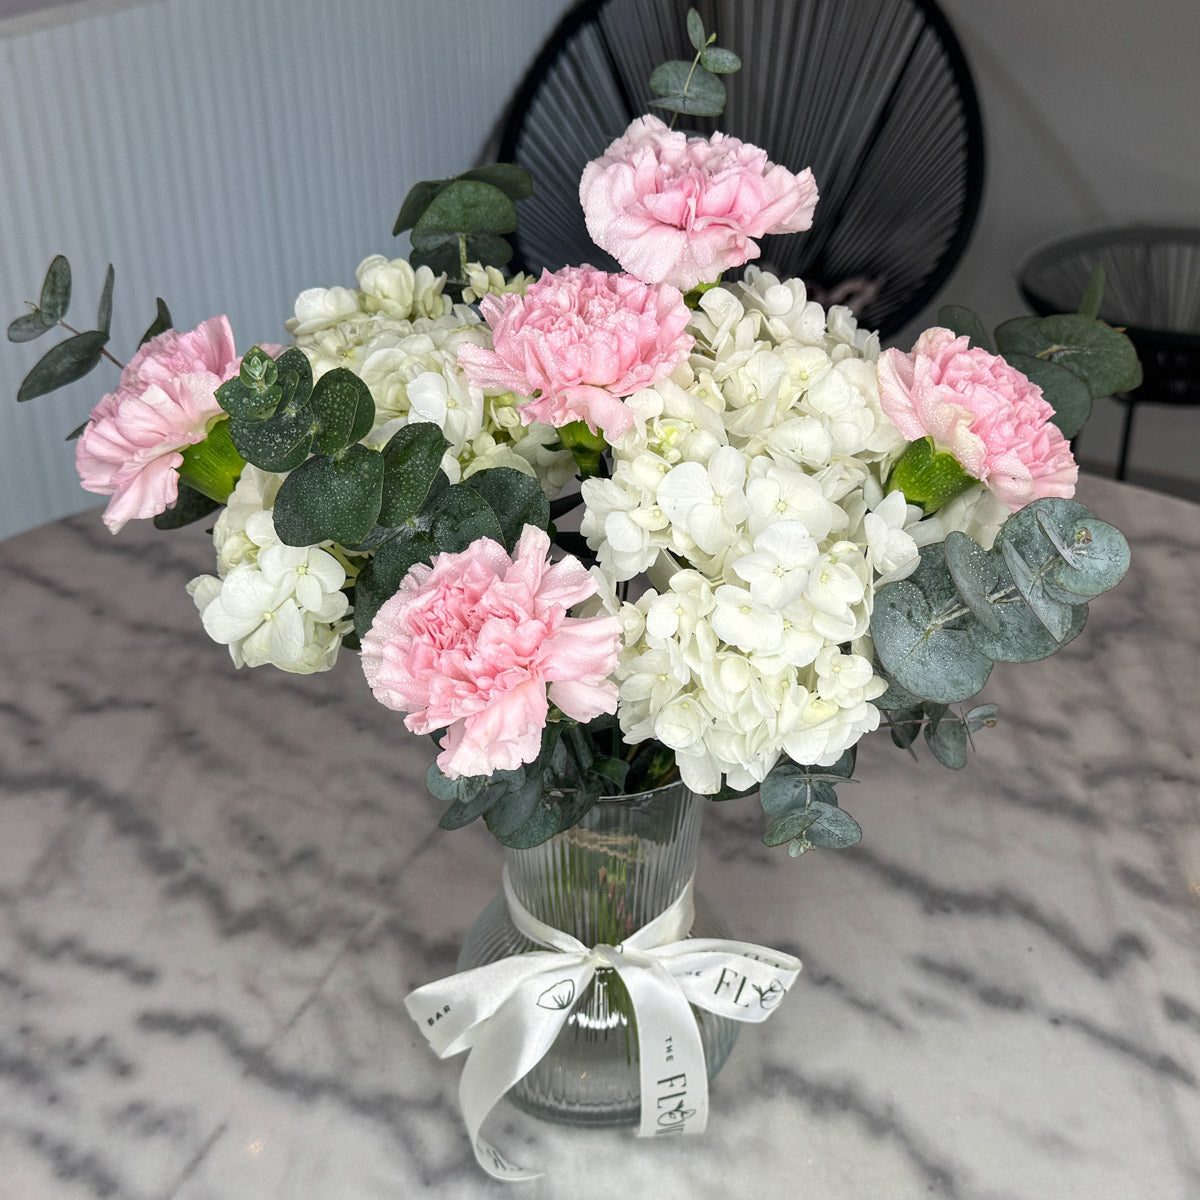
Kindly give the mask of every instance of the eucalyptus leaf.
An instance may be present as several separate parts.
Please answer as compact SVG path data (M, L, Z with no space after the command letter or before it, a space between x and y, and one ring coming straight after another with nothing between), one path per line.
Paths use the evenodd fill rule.
M967 713L965 718L968 732L973 733L985 728L991 728L995 726L999 717L999 705L989 703L973 707Z
M22 343L35 339L55 327L55 321L48 324L44 321L41 310L36 309L14 319L7 328L7 338L14 343Z
M480 537L486 537L498 542L503 541L503 531L495 514L485 499L469 485L462 483L450 487L439 495L435 510L431 515L430 532L440 552L460 552Z
M996 611L1001 620L1001 630L994 634L981 625L972 626L968 632L971 642L981 653L997 662L1026 662L1037 661L1048 657L1075 638L1082 631L1087 615L1087 604L1080 604L1071 609L1071 621L1061 641L1055 639L1026 603L1016 596L1007 602L997 604Z
M945 564L961 598L977 619L994 634L1000 629L1000 620L989 597L997 590L1002 575L996 559L963 532L953 531L945 539L944 548Z
M449 180L419 181L411 187L403 202L392 231L393 236L397 236L405 230L413 227L423 214L435 197L449 184Z
M282 390L278 384L278 368L276 362L260 347L254 346L243 357L238 375L228 380L217 388L215 397L220 407L232 417L244 420L263 421L273 415L282 397Z
M17 401L23 402L51 392L86 376L99 362L109 335L100 329L77 334L52 347L33 367L22 382L17 393Z
M992 663L972 642L965 629L940 626L927 596L912 582L905 580L886 585L877 593L871 628L877 654L886 669L902 686L924 698L943 703L952 703L967 699L980 691L990 675Z
M658 98L651 102L655 106L690 115L717 116L724 111L727 95L724 83L716 76L702 66L673 59L658 66L650 77L650 87Z
M1072 549L1071 560L1058 562L1052 570L1053 581L1059 588L1078 597L1091 598L1115 586L1126 574L1130 561L1129 546L1121 531L1106 523L1092 518L1085 518L1075 522L1068 544Z
M139 341L139 348L158 335L173 327L172 319L168 307L162 298L156 298L156 316L150 325L145 331Z
M50 265L44 278L40 296L39 305L43 321L52 326L58 323L68 313L72 286L72 278L70 265L66 257L60 254L55 256Z
M1093 400L1087 384L1071 371L1055 362L1015 352L1010 352L1004 356L1009 365L1023 374L1041 389L1044 397L1054 410L1052 421L1066 438L1073 438L1088 420L1092 412Z
M807 807L814 799L829 801L835 798L834 784L844 778L824 768L812 768L784 759L775 765L762 782L759 792L761 805L767 816L777 816L794 809Z
M529 172L515 163L494 163L468 170L456 178L483 182L497 188L514 201L527 198L533 194L533 183Z
M354 594L354 609L355 631L361 639L369 630L379 609L398 589L407 572L416 564L430 562L438 549L430 534L424 530L401 530L380 545L356 578Z
M1133 344L1120 332L1102 323L1077 314L1065 314L1042 318L1018 318L1004 323L996 329L996 340L1001 354L1017 353L1048 360L1068 369L1086 384L1093 399L1124 391L1131 387L1139 366Z
M928 725L925 730L925 739L933 755L942 765L956 770L966 766L968 738L966 724L956 717L949 717L939 721L936 725Z
M962 306L948 305L938 309L937 321L940 326L949 329L957 336L965 335L969 337L971 346L981 348L991 353L995 353L994 345L980 317L972 310Z
M761 838L766 846L776 846L784 844L802 836L820 817L820 811L814 806L808 809L788 810L770 822Z
M836 805L814 802L813 808L817 810L817 819L804 831L803 838L813 846L832 849L846 848L861 841L862 831L856 820Z
M356 443L337 458L320 455L312 457L293 470L282 483L273 507L275 529L282 543L293 546L309 546L328 540L344 543L357 543L374 527L380 506L384 469L381 453Z
M924 707L918 704L913 706L889 710L886 714L893 743L901 749L908 749L921 733L924 723Z
M532 525L541 530L547 529L550 521L549 503L541 486L537 480L513 468L496 466L471 475L462 482L475 491L487 502L499 522L505 547L511 554L526 525Z
M1046 592L1042 582L1042 577L1030 567L1011 544L1006 542L1001 545L1003 557L1012 579L1021 597L1058 645L1062 644L1074 620L1073 606L1062 603Z
M485 819L493 835L503 842L509 836L516 833L533 815L541 803L543 794L543 785L540 773L524 766L511 771L497 771L492 776L488 791L495 791L496 798L485 813Z
M361 378L345 368L335 368L325 373L313 388L310 405L317 428L312 445L315 454L335 455L367 435L374 424L375 406L370 391Z
M295 413L281 413L266 420L230 418L230 434L234 446L246 461L266 471L281 473L296 469L308 458L313 436L313 418L307 408Z
M541 802L519 828L510 833L502 835L496 835L503 845L516 849L528 849L542 844L559 832L560 826L560 810L557 805Z
M382 449L385 469L379 524L387 526L398 526L415 517L425 503L434 485L448 443L439 426L431 422L414 422L399 429Z
M708 71L717 74L730 74L739 71L743 63L737 54L727 49L717 46L710 46L703 49L700 56L701 65Z
M115 271L111 262L108 266L98 308L97 328L108 334L111 327L113 291L115 280Z
M411 237L414 248L427 249L447 241L457 242L458 236L482 233L500 234L514 231L517 227L517 214L512 200L499 187L477 180L459 179L452 182L434 198L413 227Z
M695 8L689 8L686 19L686 25L688 37L694 49L698 51L702 50L706 44L706 33L702 18Z
M1092 320L1098 319L1106 283L1106 276L1105 269L1102 263L1097 263L1093 269L1080 304L1079 314Z

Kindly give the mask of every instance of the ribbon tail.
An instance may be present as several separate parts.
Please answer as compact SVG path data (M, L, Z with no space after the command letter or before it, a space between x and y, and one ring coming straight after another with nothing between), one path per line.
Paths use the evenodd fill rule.
M498 1009L478 1033L460 1079L459 1098L465 1124L479 1165L494 1178L512 1181L537 1178L542 1174L513 1164L479 1135L483 1123L500 1098L545 1056L567 1020L574 1003L593 976L595 968L591 962L567 963L556 973L543 973L522 983Z
M705 1129L708 1113L708 1084L706 1060L696 1019L677 981L656 962L626 966L618 954L613 962L628 991L637 1022L641 1097L639 1137L700 1133Z

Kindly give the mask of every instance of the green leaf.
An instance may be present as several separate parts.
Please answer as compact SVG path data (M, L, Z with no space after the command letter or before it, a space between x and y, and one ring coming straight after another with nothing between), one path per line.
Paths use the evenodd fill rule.
M266 420L230 418L230 434L234 446L246 461L266 471L281 473L296 469L308 458L312 440L313 424L312 414L306 408L297 413L281 413Z
M1087 617L1087 604L1080 604L1071 609L1071 622L1061 641L1056 640L1025 602L1015 597L1010 600L996 605L996 611L1001 621L1000 632L993 634L981 625L973 625L968 632L972 643L981 653L997 662L1030 662L1046 658L1071 641L1081 632Z
M416 422L399 428L382 450L385 469L379 524L386 526L398 526L415 517L425 503L435 482L448 443L439 426L431 422Z
M17 400L23 402L51 392L84 377L100 362L103 349L108 340L108 334L100 329L77 334L51 348L34 366L22 382L18 391Z
M985 728L992 728L997 724L999 715L999 706L989 703L973 707L966 713L966 724L969 733L973 733Z
M203 518L222 507L218 502L189 487L181 482L178 487L177 501L174 505L153 518L154 527L161 530L169 530L183 527Z
M725 86L717 76L698 65L693 69L692 63L673 59L658 66L650 77L650 88L659 98L651 102L655 106L689 115L706 116L718 116L723 112L727 97Z
M545 531L550 521L550 508L544 492L537 480L513 468L495 467L471 475L463 481L464 485L473 489L487 502L498 520L503 536L503 543L508 551L512 552L526 525L532 525Z
M488 809L485 818L492 834L504 843L505 838L517 832L534 813L542 800L543 790L541 775L530 764L513 770L497 771L490 777L489 792L494 790L496 798Z
M847 813L835 805L814 802L813 808L818 810L818 819L805 830L803 837L812 846L833 849L846 848L861 841L862 831L858 823Z
M49 267L42 286L39 305L43 321L51 326L57 324L66 314L70 304L72 282L70 265L66 257L60 254L53 259Z
M111 326L113 289L115 280L115 272L111 262L107 269L106 275L98 308L97 328L108 334Z
M286 545L307 546L329 540L349 544L359 542L373 527L379 511L383 479L383 459L378 451L355 443L336 459L319 454L307 460L289 474L281 486L274 505L274 521L277 534Z
M1017 318L1000 325L996 331L996 340L1001 354L1017 353L1048 360L1068 369L1086 384L1093 400L1130 388L1140 367L1133 345L1123 334L1101 322L1076 314L1065 314L1043 318Z
M278 383L278 366L274 359L258 346L253 346L243 357L238 375L226 381L214 392L218 403L232 417L260 422L273 415L282 397L282 390Z
M512 163L495 163L468 170L457 177L458 179L482 182L497 188L514 201L527 198L533 194L533 184L531 176L523 167Z
M402 530L379 546L370 560L357 577L354 593L354 608L355 630L360 638L368 632L380 607L396 592L408 571L418 563L429 563L439 548L426 530Z
M451 183L433 199L413 228L411 238L414 249L427 250L446 242L456 243L460 234L470 235L483 233L500 234L511 232L517 228L517 214L512 200L499 188L481 181L460 179Z
M416 268L427 266L436 274L444 274L452 280L458 280L461 274L461 266L458 243L454 240L440 243L429 249L414 249L409 257L410 264ZM475 234L466 238L466 261L499 268L508 264L514 253L511 244L502 236L490 234Z
M405 230L413 227L423 214L433 200L450 182L449 180L419 181L413 185L402 204L392 231L393 236L397 236Z
M686 19L686 25L688 37L694 49L700 52L705 46L707 37L702 18L695 8L689 8Z
M590 769L591 774L611 785L614 795L622 792L628 775L630 764L624 759L602 755L595 758L591 764Z
M139 348L158 335L173 327L171 315L167 306L161 298L156 298L156 316L139 341Z
M762 842L768 846L776 846L784 844L800 836L819 819L820 813L814 804L813 808L789 810L770 822L762 836Z
M561 814L558 806L548 801L543 801L517 830L503 836L496 835L503 845L516 849L528 849L544 843L560 830Z
M1091 598L1115 586L1125 575L1131 562L1128 543L1119 529L1093 518L1076 520L1067 541L1072 552L1070 561L1061 561L1052 569L1053 582L1065 592L1081 598Z
M47 332L55 326L55 322L45 323L41 310L36 309L13 320L8 326L7 333L8 340L17 343L27 342L36 338Z
M927 726L925 730L925 739L934 756L942 765L956 770L966 766L968 741L966 724L957 717L947 717L936 724Z
M912 706L890 710L887 714L892 742L901 749L909 748L921 732L924 724L924 707L919 704Z
M1106 282L1105 269L1102 263L1097 263L1093 269L1080 304L1079 314L1092 320L1098 319Z
M717 46L709 46L702 50L700 56L701 65L708 71L715 74L731 74L741 70L742 62L737 54L727 49Z
M938 625L934 610L925 594L908 579L887 585L877 593L871 626L876 652L887 671L904 687L921 697L948 704L969 698L980 691L989 677L992 663L972 642L964 629Z
M369 434L374 422L375 406L367 385L356 375L344 368L335 368L324 374L313 388L310 404L317 428L312 445L315 454L335 455Z
M1012 579L1021 597L1058 644L1062 644L1073 622L1074 615L1072 606L1062 603L1046 593L1041 577L1020 555L1011 543L1003 543L1000 548Z
M760 803L767 816L777 816L796 808L806 807L815 800L834 803L837 797L833 787L847 778L853 766L853 756L847 752L831 767L814 767L795 763L788 759L781 759L764 779L760 787Z
M430 526L430 532L440 552L460 552L482 536L500 543L503 539L503 531L491 507L481 495L467 484L461 483L450 487L438 495Z
M964 533L953 531L947 537L944 544L945 563L958 593L976 618L993 633L1000 631L1000 621L994 610L994 604L989 598L998 588L1002 572L995 558Z
M1046 400L1054 410L1053 422L1067 439L1074 437L1090 417L1092 410L1092 396L1085 382L1071 371L1055 362L1011 351L1005 357L1008 364L1025 375L1033 383L1040 387Z
M948 305L939 309L937 316L938 325L949 329L957 336L965 335L969 337L971 346L981 348L991 353L995 353L994 344L980 318L974 311L962 306Z

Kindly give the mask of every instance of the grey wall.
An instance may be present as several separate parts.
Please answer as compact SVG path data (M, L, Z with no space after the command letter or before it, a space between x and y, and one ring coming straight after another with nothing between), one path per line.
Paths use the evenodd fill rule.
M55 252L66 252L78 269L76 305L87 321L109 260L118 268L113 348L126 355L151 317L154 295L164 295L181 327L228 311L241 346L278 337L296 293L306 286L348 281L365 253L403 249L387 235L409 184L470 166L496 117L566 0L154 0L127 8L107 0L116 10L2 38L0 48L0 319L17 315ZM1079 229L1137 219L1200 223L1200 155L1194 130L1200 106L1200 2L1179 0L1132 6L1124 0L941 0L975 70L988 132L989 178L979 226L962 265L942 293L995 321L1022 311L1012 278L1017 261L1034 243ZM117 376L107 366L67 391L17 408L9 398L44 346L0 344L0 537L100 502L77 488L71 448L61 440ZM1200 410L1149 409L1140 420L1134 463L1200 477ZM1085 456L1111 458L1116 441L1116 406L1107 406L1084 436ZM96 13L99 6L82 0L77 12Z

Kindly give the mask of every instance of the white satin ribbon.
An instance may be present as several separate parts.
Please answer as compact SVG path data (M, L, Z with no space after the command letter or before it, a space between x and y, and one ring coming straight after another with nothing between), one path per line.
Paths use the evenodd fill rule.
M479 1135L482 1124L498 1100L545 1056L598 967L613 968L627 987L637 1021L641 1087L640 1136L699 1133L704 1129L708 1111L706 1063L698 1028L689 1004L737 1021L761 1022L774 1010L802 968L799 959L748 942L685 938L694 918L692 881L666 911L616 946L602 944L589 948L577 939L538 920L519 902L505 867L504 890L512 922L529 939L549 949L515 955L418 988L405 998L406 1007L439 1057L470 1051L459 1085L460 1106L478 1163L494 1178L513 1181L537 1178L541 1174L512 1164Z

